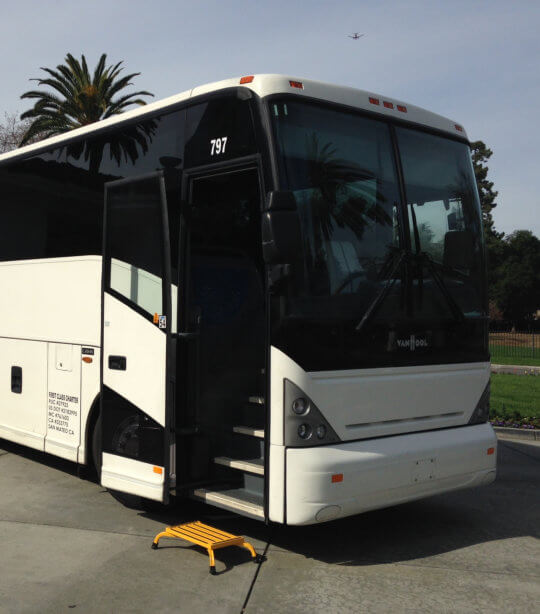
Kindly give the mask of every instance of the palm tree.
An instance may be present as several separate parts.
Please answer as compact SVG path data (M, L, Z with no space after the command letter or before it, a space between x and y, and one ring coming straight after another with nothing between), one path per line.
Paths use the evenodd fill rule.
M32 90L22 94L21 99L36 99L34 107L21 115L21 120L27 119L32 121L21 141L20 146L25 145L37 136L45 138L64 133L123 112L129 106L147 104L140 96L154 96L148 91L139 91L114 97L122 90L133 83L130 81L141 73L134 73L118 78L122 70L122 60L114 65L106 66L106 54L102 54L92 76L90 74L85 57L81 55L81 62L68 53L64 64L58 65L55 70L44 67L40 68L50 76L46 78L31 79L40 85L48 86L55 91Z

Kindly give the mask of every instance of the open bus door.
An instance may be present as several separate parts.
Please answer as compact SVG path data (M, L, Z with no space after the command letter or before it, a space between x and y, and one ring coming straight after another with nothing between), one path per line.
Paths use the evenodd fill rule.
M101 468L101 484L106 487L166 503L169 495L170 478L174 475L175 461L174 438L170 436L173 428L175 352L173 333L176 325L172 309L169 233L166 196L163 177L161 172L136 178L111 182L105 185L103 264L101 430L102 463Z

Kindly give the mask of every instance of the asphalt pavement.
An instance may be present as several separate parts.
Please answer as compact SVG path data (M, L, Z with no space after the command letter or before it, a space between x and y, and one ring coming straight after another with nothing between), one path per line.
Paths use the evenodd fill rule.
M193 502L184 502L176 509L167 512L142 510L138 498L110 494L96 483L78 478L73 464L0 440L0 612L160 612L309 613L382 612L540 612L540 442L499 441L497 479L493 485L475 490L455 492L310 528L269 526ZM208 559L204 551L183 542L163 539L158 550L150 549L152 539L164 526L197 519L246 537L267 560L255 565L246 550L229 548L216 552L217 576L208 574Z

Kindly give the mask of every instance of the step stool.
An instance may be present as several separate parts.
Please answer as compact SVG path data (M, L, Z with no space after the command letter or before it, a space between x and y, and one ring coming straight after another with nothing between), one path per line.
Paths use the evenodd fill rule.
M245 541L243 537L234 535L204 524L200 521L196 521L168 527L154 538L152 545L152 549L158 549L159 540L163 537L169 537L176 538L187 541L200 546L206 549L208 553L210 565L210 573L216 576L214 551L221 548L232 546L243 547L249 551L255 563L262 562L263 557L257 554L251 544Z

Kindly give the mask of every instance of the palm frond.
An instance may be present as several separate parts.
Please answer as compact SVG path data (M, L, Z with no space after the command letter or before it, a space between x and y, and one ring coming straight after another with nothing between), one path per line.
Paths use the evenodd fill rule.
M153 93L143 90L126 93L124 91L140 73L136 72L119 77L123 70L123 60L107 67L107 55L103 52L91 75L84 53L79 61L71 53L67 53L63 63L53 68L41 67L45 77L30 79L45 89L33 89L22 94L21 99L29 99L34 101L33 107L22 114L21 119L33 120L21 141L21 146L35 139L57 135L108 117L122 113L127 108L146 104L145 97L152 97ZM156 122L150 121L141 126L137 126L119 135L110 145L109 151L112 158L119 164L122 159L133 162L147 150L156 128ZM89 161L92 172L98 172L103 155L105 144L97 141L70 147L68 154L77 159L84 154L85 160Z
M105 69L106 61L106 57L107 57L105 53L104 52L101 56L99 61L95 68L93 78L91 82L96 83L101 80Z

